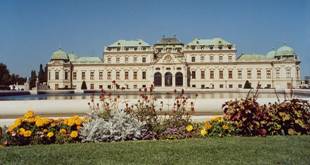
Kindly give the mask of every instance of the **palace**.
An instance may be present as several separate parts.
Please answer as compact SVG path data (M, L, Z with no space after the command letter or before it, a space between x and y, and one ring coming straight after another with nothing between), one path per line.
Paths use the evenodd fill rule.
M190 88L203 89L233 89L244 88L245 82L248 80L254 88L260 83L262 88L298 88L300 84L300 62L293 48L284 45L277 49L272 50L266 54L242 54L237 57L235 45L221 38L203 39L195 39L187 44L182 43L175 37L163 37L158 43L151 45L142 40L119 40L104 48L102 59L98 57L80 57L72 53L60 49L52 53L52 56L48 64L48 86L54 90L68 88L81 89L84 80L88 90L111 89L117 88L121 89L136 90L146 87L152 86L156 89L177 89L182 88L186 89Z

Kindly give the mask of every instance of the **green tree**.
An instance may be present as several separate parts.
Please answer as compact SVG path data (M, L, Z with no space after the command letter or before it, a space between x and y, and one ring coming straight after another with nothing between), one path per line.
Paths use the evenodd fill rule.
M43 66L44 65L40 64L39 72L38 73L38 77L39 83L43 83L44 81L44 73Z
M86 82L84 81L83 80L81 87L82 90L86 90L87 88Z
M2 63L0 63L0 85L2 86L6 86L10 85L10 75L9 70L8 70L6 65Z
M251 88L251 84L247 79L244 85L244 89L251 89L252 87Z
M31 89L36 86L36 81L37 75L35 70L33 70L31 71L30 82L30 89Z

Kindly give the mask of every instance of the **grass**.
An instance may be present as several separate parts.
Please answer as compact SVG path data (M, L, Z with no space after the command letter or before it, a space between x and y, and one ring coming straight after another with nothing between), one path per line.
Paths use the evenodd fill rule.
M273 136L271 137L229 137L219 138L197 139L153 141L133 141L105 143L91 143L56 145L40 145L16 147L8 147L0 149L0 164L157 164L179 164L233 164L310 164L310 136Z

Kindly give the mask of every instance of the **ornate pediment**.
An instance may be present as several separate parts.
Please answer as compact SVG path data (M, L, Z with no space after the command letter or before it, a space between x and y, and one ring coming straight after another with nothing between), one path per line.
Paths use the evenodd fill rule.
M174 53L165 53L167 54L163 54L156 62L156 63L161 64L169 64L169 63L173 64L184 63L185 60L184 57Z

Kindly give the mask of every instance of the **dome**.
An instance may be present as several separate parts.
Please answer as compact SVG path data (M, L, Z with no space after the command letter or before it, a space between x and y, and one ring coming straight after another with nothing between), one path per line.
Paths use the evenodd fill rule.
M69 52L68 57L70 61L74 61L78 59L78 55L77 57L74 53L70 53Z
M277 49L276 55L278 56L287 55L295 55L294 49L288 46L285 45Z
M61 49L58 50L52 53L52 57L50 58L53 60L67 60L68 58L67 54L66 53L66 52Z
M274 50L270 51L266 54L267 59L268 58L274 58L276 54L276 51Z

